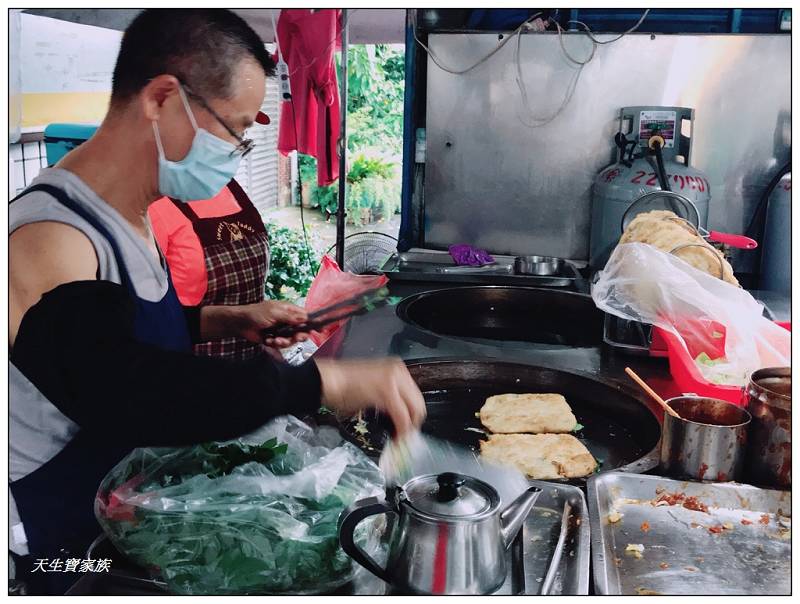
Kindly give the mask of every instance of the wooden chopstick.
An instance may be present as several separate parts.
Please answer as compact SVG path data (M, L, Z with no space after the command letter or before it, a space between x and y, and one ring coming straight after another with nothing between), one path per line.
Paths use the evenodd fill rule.
M679 414L673 410L670 406L631 369L627 366L624 371L647 393L663 408L665 412L676 418L680 419Z

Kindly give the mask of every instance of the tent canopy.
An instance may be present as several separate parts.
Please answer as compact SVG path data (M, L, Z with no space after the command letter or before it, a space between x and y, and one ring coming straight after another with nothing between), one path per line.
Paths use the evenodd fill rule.
M351 44L404 43L405 9L350 9L349 24L349 40ZM47 17L71 22L117 30L124 30L141 9L25 9L25 13ZM269 9L237 9L233 11L247 21L267 44L275 41ZM276 20L280 9L275 9Z

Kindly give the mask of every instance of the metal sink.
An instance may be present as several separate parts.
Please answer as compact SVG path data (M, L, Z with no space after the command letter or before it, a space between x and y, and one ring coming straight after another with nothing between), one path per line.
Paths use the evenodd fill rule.
M596 346L602 342L604 315L595 306L591 297L578 293L559 290L504 286L477 286L441 289L413 295L401 301L397 307L398 316L404 321L418 328L438 335L471 339L515 342L572 347Z

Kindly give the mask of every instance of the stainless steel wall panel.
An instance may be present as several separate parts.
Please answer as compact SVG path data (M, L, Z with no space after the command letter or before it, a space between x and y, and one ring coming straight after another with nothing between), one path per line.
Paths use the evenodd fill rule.
M515 80L514 39L484 64L462 76L447 73L428 60L424 244L431 248L465 241L497 253L553 255L580 260L588 258L592 182L599 171L614 160L613 134L617 131L619 108L634 105L665 105L695 108L692 164L706 173L713 189L708 226L739 233L746 227L759 196L775 171L788 159L790 148L790 37L778 35L668 35L632 34L612 44L598 47L594 59L584 68L571 101L555 121L538 128L528 128L520 121L521 97ZM525 34L521 41L521 67L535 116L548 116L558 108L576 68L564 58L557 34ZM457 69L470 65L499 44L497 33L431 35L428 44L443 64ZM577 58L586 57L591 45L583 34L564 34L564 45Z

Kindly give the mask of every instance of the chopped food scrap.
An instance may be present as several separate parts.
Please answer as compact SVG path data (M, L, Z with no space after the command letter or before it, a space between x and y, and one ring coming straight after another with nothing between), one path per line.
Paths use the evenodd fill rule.
M632 544L628 543L626 547L625 552L631 554L634 558L640 559L643 557L642 554L644 550L644 544Z
M608 514L608 522L613 524L618 522L622 519L622 514L621 514L615 510Z
M708 465L704 463L702 463L698 471L698 479L702 481L708 468Z
M475 412L474 415L476 418L480 418L480 412Z
M363 436L369 433L368 424L363 418L360 410L357 415L357 419L355 424L353 428L356 433Z
M700 501L696 496L686 496L683 492L669 493L662 490L658 497L650 502L654 507L681 505L685 508L690 510L708 513L708 506Z
M701 525L695 522L691 522L690 525L690 527L694 529L699 528L703 528L703 525Z
M759 523L764 525L768 525L770 521L770 518L768 514L762 514L760 518Z
M659 565L660 567L660 568L665 570L669 568L669 564L665 562L663 562Z
M742 518L741 520L741 524L744 525L752 525L753 523L753 522L745 518Z
M639 595L661 595L661 593L653 590L642 587L637 587L635 592Z
M683 507L690 510L703 512L704 513L708 513L708 507L697 499L696 497L690 495L683 503Z
M647 532L650 530L650 526L648 522L646 521L641 524L640 528L643 532Z
M730 522L726 522L722 525L724 529L728 530L732 530L734 527L734 525Z
M778 521L778 523L782 526L786 528L791 528L791 517L781 516L779 516Z
M614 561L615 566L619 567L621 565L622 561L622 559L615 556Z
M653 504L654 506L667 505L671 506L677 504L681 502L686 498L685 493L674 493L673 494L667 493L662 494L657 498Z
M655 493L657 495L659 495L665 492L666 490L666 488L662 486L658 486L657 488L656 486Z
M686 566L688 567L684 567L685 570L691 572L696 572L699 570L695 567L691 566Z
M714 526L708 527L708 531L713 534L718 534L723 533L724 529L722 525L718 525Z

